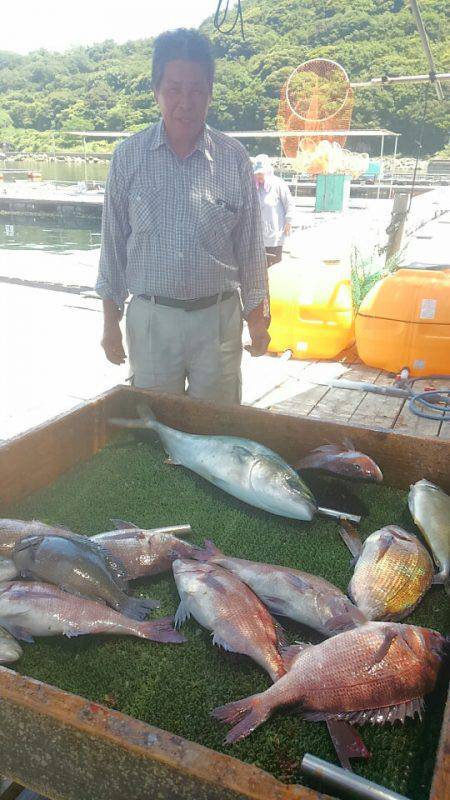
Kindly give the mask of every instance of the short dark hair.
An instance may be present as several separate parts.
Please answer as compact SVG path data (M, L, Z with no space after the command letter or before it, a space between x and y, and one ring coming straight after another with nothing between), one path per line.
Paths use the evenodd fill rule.
M178 28L174 30L167 31L159 35L154 42L152 65L152 88L157 90L161 82L166 64L173 60L181 59L196 62L202 65L206 73L209 84L213 85L215 68L211 45L209 38L195 29Z

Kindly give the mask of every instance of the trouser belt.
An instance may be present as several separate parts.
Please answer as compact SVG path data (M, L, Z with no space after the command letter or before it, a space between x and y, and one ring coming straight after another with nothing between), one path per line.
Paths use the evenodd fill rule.
M140 294L139 297L146 300L155 302L157 304L175 308L179 308L188 311L193 311L207 308L233 297L235 293L234 291L225 291L208 297L204 297L196 299L186 300L177 299L160 296L145 294Z

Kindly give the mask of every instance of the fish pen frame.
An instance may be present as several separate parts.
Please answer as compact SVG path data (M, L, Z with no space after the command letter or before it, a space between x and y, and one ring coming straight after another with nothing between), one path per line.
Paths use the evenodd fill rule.
M325 800L328 796L300 785L286 785L258 768L59 689L0 666L0 775L55 800L119 800L145 797L166 800ZM350 437L358 450L370 453L382 469L386 484L403 489L425 476L450 493L450 441L408 436L392 432L275 413L243 406L217 406L187 398L120 386L0 446L0 500L5 507L48 485L73 466L100 451L118 432L107 424L110 417L135 417L137 402L148 400L160 422L192 433L237 435L253 439L280 453L289 463L329 440L337 442ZM429 800L446 800L450 778L450 692L445 710Z

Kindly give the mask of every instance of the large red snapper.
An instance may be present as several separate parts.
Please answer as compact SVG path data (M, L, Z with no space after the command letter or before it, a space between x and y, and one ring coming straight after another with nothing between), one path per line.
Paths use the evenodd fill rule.
M438 632L415 626L382 622L370 622L353 630L342 633L315 646L307 646L294 660L288 673L266 691L215 709L212 714L215 718L235 725L225 738L228 743L244 738L265 721L278 706L299 705L303 718L314 721L343 720L355 724L392 722L421 714L424 696L434 688L446 640Z
M175 616L175 625L178 627L192 615L198 623L213 633L213 643L229 651L246 655L250 657L266 670L274 681L284 675L286 671L279 649L277 626L270 614L253 592L233 574L217 566L177 558L173 564L173 572L180 598L180 604Z

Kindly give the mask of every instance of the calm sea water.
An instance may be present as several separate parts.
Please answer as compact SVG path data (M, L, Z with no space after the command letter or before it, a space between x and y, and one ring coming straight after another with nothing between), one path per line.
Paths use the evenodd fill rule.
M91 250L100 246L100 220L92 219L80 219L68 224L72 226L67 228L68 222L56 216L48 218L12 215L0 215L0 249L63 252L69 252Z
M38 161L30 159L23 161L0 161L0 172L4 172L6 180L11 175L4 171L11 170L21 170L39 172L42 174L43 179L51 180L76 182L86 180L105 180L109 169L109 163L90 164L86 163L78 164L68 163L61 161L54 162ZM24 176L16 173L17 180Z
M47 217L24 215L2 215L0 217L0 249L23 250L40 250L64 253L89 250L100 247L100 233L101 223L99 219L76 218L70 221L59 216ZM51 180L77 182L86 180L106 180L109 164L76 164L61 162L43 162L30 159L25 161L0 161L0 172L3 172L7 181L14 177L14 173L6 173L8 169L40 172L44 180ZM16 171L15 176L17 181L25 179L23 175Z

